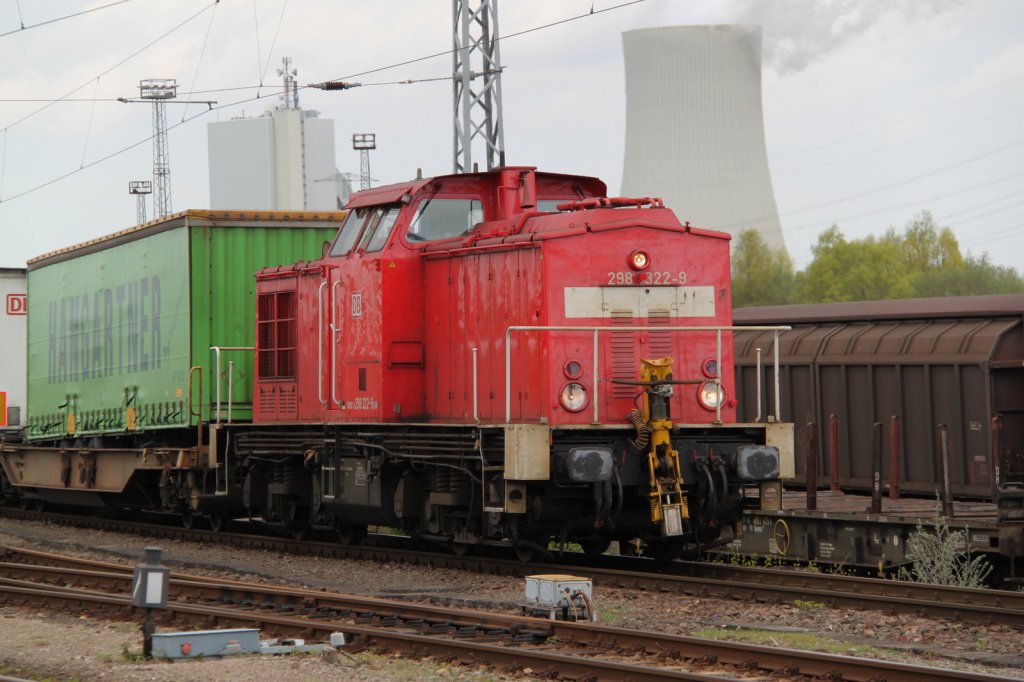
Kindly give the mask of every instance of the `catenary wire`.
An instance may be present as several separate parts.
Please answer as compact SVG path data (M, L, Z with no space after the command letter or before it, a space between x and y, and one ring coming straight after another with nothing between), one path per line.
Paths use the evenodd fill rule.
M285 0L280 13L272 42L268 52L267 60L260 75L260 83L259 87L263 87L263 82L270 64L272 54L278 38L280 29L282 25L286 9L288 4L288 0Z
M142 47L82 84L69 91L66 96L77 92L97 78L103 77L121 66L184 26L205 12L216 6L219 0L215 0ZM59 98L39 108L7 125L3 129L7 130L42 112L64 98Z
M190 90L194 90L198 77L199 72L209 39L216 13L216 4L210 14L210 20L197 62L192 84ZM182 114L182 120L185 119L188 109L189 104L191 104L191 93Z
M119 0L107 4L41 22L27 26L24 23L20 5L20 0L17 2L20 24L20 28L18 29L0 33L0 38L31 29L55 23L105 9L132 1L130 0Z
M152 140L152 135L95 160L77 169L68 172L5 198L0 191L0 204L6 203L54 184L81 171L126 152ZM514 33L500 38L505 39L527 34L587 17L642 3L647 0L632 0L589 13L571 17ZM239 105L273 96L279 96L280 92L269 95L258 94L251 98L221 105L215 106L182 120L167 129L172 130L203 115L229 107ZM105 75L142 51L216 5L219 0L215 0L211 3L132 55L102 73L98 77ZM348 76L346 78L378 72L450 54L453 50L446 51ZM13 126L51 106L61 99L53 101L2 129L6 137L6 131ZM86 83L67 93L72 95L93 80ZM190 94L197 94L211 91L197 91ZM252 89L252 86L233 89ZM307 85L298 89L308 89Z
M76 169L71 170L44 182L5 198L0 197L0 205L47 187L87 169L118 156L153 140L154 135L150 135L106 155L96 159ZM166 129L169 132L198 118L218 110L280 95L283 91L254 96L250 98L216 106L211 105L209 109L199 112L184 120L170 126ZM6 140L6 128L3 132Z
M499 42L574 21L645 2L647 0L631 0L610 7L574 16L498 37L494 42ZM335 78L329 80L339 81L371 74L436 58L450 55L457 50L451 49L420 57L407 60L389 65ZM467 46L459 49L468 49Z

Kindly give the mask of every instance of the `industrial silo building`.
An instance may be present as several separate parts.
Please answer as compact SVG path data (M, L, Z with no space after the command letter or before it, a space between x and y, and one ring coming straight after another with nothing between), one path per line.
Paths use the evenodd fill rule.
M623 32L626 82L626 137L622 193L626 196L660 196L681 218L696 226L725 231L735 235L749 228L757 228L771 248L785 248L767 161L761 98L761 28L740 25L664 27Z

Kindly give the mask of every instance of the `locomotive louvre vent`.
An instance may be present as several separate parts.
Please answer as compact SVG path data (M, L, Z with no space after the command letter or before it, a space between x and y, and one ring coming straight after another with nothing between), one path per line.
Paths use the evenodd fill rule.
M282 412L293 412L297 409L296 394L296 388L293 386L281 386L278 395L278 410Z
M266 414L271 414L277 411L277 401L276 386L264 387L262 385L259 389L259 407L260 411Z
M629 331L622 332L611 332L611 373L613 379L632 380L636 379L637 367L635 348L635 332ZM633 310L620 310L610 311L610 322L613 327L633 327ZM612 396L616 398L632 398L636 392L636 387L625 384L612 383Z
M673 354L672 332L668 331L650 331L649 347L652 358L656 358L672 356ZM670 326L670 311L667 309L651 309L648 313L649 318L648 321L649 326Z

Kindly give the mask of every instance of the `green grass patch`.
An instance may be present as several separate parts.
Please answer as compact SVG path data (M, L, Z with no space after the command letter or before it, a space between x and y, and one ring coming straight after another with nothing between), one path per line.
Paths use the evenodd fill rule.
M875 648L865 645L855 644L822 636L814 633L782 632L755 629L747 630L725 630L717 628L706 628L690 633L695 637L718 640L736 640L760 644L836 654L857 656L862 655L877 657Z

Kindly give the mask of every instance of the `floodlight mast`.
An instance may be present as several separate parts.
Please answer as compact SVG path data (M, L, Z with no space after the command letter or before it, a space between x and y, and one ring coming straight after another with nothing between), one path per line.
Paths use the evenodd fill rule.
M500 60L497 0L453 0L453 112L454 116L453 167L455 174L473 170L472 147L475 139L483 140L488 170L505 163L502 115L501 77L502 65ZM480 78L478 90L472 90L471 81ZM474 60L479 62L478 72L473 71Z
M136 205L137 213L136 222L140 225L146 222L146 196L152 193L152 181L129 181L129 194L136 195Z
M370 188L370 183L371 179L370 175L369 152L371 150L376 149L375 133L360 133L358 134L353 134L352 141L353 149L360 152L361 169L360 176L360 189L365 190Z
M144 79L139 85L141 99L153 101L153 184L155 188L154 197L154 218L160 218L169 214L172 210L170 182L169 151L167 141L167 131L165 107L165 101L176 97L176 79Z

